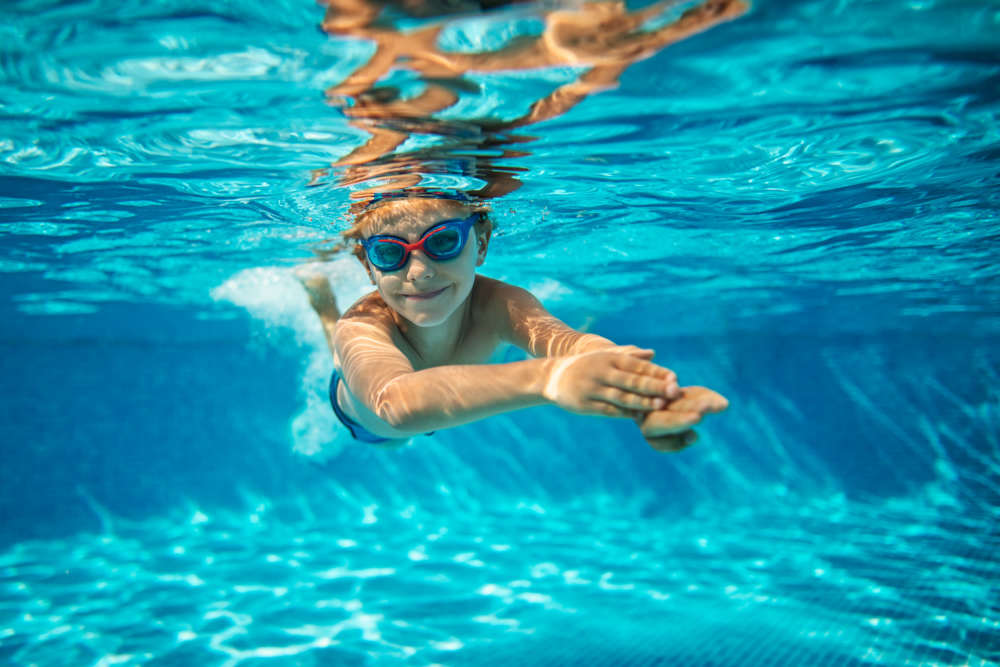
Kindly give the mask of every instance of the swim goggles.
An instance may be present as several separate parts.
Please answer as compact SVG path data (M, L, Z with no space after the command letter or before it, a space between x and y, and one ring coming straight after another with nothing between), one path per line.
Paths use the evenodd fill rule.
M361 241L369 262L381 271L396 271L404 266L413 250L419 249L429 258L436 261L453 259L461 253L469 236L469 228L480 218L480 213L476 212L464 219L447 220L436 223L422 233L419 239L413 243L409 243L404 239L389 235L377 235Z

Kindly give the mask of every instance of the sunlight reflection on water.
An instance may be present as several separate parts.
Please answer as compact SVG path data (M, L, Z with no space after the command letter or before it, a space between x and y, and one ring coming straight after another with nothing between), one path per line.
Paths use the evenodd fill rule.
M545 507L543 516L525 506L494 507L471 516L423 506L389 514L376 507L374 524L342 507L321 521L278 518L263 500L248 515L192 512L188 520L112 521L110 534L65 541L22 543L0 555L0 575L5 594L0 652L20 665L70 657L153 665L185 660L205 664L235 665L253 658L298 656L318 665L330 660L416 661L420 664L486 656L485 650L519 661L586 653L588 664L609 664L648 655L731 664L749 659L745 633L767 633L769 644L756 646L752 662L862 662L877 654L896 664L911 659L983 665L1000 657L996 601L981 584L1000 574L992 554L1000 545L988 530L995 517L960 515L915 496L876 504L817 499L765 511L702 508L694 518L666 523L587 507ZM691 640L716 630L723 618L742 619L743 630L717 633L708 647ZM973 534L977 545L960 546ZM559 642L574 635L573 648Z

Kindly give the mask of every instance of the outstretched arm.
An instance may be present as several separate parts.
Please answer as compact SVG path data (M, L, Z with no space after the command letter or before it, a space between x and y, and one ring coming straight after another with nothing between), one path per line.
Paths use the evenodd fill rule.
M536 356L578 355L582 352L606 349L622 349L608 339L578 332L550 314L534 296L522 289L494 281L497 293L502 296L493 298L492 302L506 310L507 340ZM697 436L691 428L701 421L704 415L722 412L728 407L728 402L722 395L703 387L678 387L674 374L667 370L669 383L664 393L670 400L664 405L658 405L652 410L636 410L630 416L635 420L648 444L657 451L676 452L696 442Z
M492 365L449 365L416 370L400 349L400 341L393 339L392 317L375 307L366 312L351 309L337 324L335 336L336 352L359 421L369 430L384 437L403 438L426 431L455 426L519 408L552 403L576 413L627 417L665 405L669 372L647 361L652 353L634 348L609 348L610 342L592 335L582 344L584 350L589 344L597 348L568 356Z
M491 305L490 315L494 329L498 331L503 339L521 348L534 357L562 357L594 351L619 348L614 342L600 336L580 332L570 327L547 311L538 299L527 290L495 280L480 278L489 291L488 301Z

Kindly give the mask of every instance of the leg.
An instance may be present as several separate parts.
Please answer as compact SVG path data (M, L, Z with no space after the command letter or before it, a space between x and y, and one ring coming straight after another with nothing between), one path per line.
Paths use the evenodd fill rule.
M296 276L307 293L311 306L320 318L328 345L332 354L334 349L334 337L335 325L341 314L338 308L334 294L325 275L314 273L297 272Z

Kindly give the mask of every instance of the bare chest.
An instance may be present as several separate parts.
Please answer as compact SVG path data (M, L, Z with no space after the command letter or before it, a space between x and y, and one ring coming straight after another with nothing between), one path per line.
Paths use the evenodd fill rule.
M450 365L461 365L482 364L488 360L501 341L499 335L482 327L473 326L452 346L431 351L425 351L421 354L405 340L400 341L399 348L406 356L415 370L423 370L427 368Z

